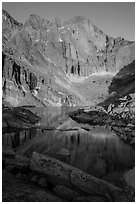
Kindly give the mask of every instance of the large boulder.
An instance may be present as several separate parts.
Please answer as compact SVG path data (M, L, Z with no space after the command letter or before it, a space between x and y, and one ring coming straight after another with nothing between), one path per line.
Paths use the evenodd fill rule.
M38 172L44 175L48 181L55 185L56 183L62 185L73 188L91 195L104 195L105 193L109 194L113 197L115 198L121 191L121 189L111 184L100 179L94 177L80 170L69 165L59 161L53 158L34 152L31 159L30 166L31 170Z

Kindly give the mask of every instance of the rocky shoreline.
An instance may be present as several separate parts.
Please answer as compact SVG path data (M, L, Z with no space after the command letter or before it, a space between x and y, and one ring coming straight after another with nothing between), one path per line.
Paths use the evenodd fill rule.
M48 202L61 202L65 201L80 202L113 202L111 201L118 202L124 201L131 202L135 201L135 168L125 173L123 177L125 184L125 188L120 188L101 179L96 178L78 169L45 155L34 153L30 159L18 154L13 150L3 147L2 158L3 180L3 202L14 201L25 202L29 201ZM85 109L80 109L74 112L69 113L68 115L77 122L91 125L105 125L111 127L114 132L123 140L134 147L135 143L135 123L134 94L130 95L130 97L121 98L122 103L117 107L111 104L105 109L100 106L92 107ZM12 108L4 107L3 110L3 130L9 128L27 128L34 127L40 118L28 110L21 107ZM14 121L10 119L14 117Z
M79 123L82 123L91 125L98 125L103 126L103 125L111 127L112 130L123 140L129 144L133 146L135 145L135 94L131 94L128 96L123 97L125 98L120 98L119 100L121 103L117 106L113 105L115 104L110 104L106 109L101 106L89 107L86 109L80 109L74 112L69 113L68 115L74 120Z
M133 188L126 185L124 189L117 187L112 184L87 174L84 172L76 168L59 161L50 157L33 152L31 159L30 159L18 154L12 150L3 148L2 166L3 170L3 202L13 201L17 201L21 202L25 201L52 202L65 202L69 201L78 202L100 202L125 201L129 202L134 201L135 197Z

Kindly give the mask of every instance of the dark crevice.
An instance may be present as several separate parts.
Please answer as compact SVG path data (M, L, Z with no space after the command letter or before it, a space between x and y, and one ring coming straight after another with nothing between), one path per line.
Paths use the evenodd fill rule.
M78 60L78 74L80 77L80 65Z
M73 65L72 66L70 72L73 74L75 74L75 69Z
M18 65L14 62L13 64L12 77L13 77L14 75L15 79L17 85L21 85L20 76L21 75L20 70L20 66Z
M78 60L78 53L76 49L76 56Z

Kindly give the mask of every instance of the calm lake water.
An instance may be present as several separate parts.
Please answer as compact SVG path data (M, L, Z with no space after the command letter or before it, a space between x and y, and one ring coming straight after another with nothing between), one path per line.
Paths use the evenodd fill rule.
M41 119L38 123L39 127L34 129L22 130L17 132L9 133L5 133L3 136L3 144L15 148L19 152L28 157L30 157L34 151L51 156L81 169L90 174L98 177L102 177L112 172L124 172L126 169L131 168L135 165L135 154L134 149L130 146L121 141L111 129L107 127L94 126L90 126L82 124L77 123L67 116L67 113L73 109L67 108L68 109L54 108L28 108L34 113L35 113L41 117ZM88 131L83 128L88 126L90 130Z

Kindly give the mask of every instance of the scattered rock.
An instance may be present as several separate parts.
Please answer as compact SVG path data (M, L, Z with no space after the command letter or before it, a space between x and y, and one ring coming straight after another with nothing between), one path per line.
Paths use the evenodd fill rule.
M33 175L35 176L32 176L30 180L35 183L39 182L38 181L39 176L37 175Z
M128 172L124 174L124 178L127 184L128 185L135 189L135 168L132 169L128 171Z
M14 158L15 154L16 154L14 150L4 147L2 147L2 155L3 157L7 157Z
M113 130L122 134L123 133L123 129L115 126L114 128L113 126Z
M108 113L112 112L113 108L114 108L114 104L110 104L108 107L107 112Z
M135 125L130 123L129 124L128 122L127 127L135 127Z
M7 166L9 165L13 167L10 168L15 169L22 172L29 172L29 163L31 161L27 158L21 155L18 155L16 154L11 157L8 156L8 157L3 156L4 165Z
M111 117L110 119L109 117L106 121L106 123L111 123L112 121Z
M124 131L129 132L133 131L128 127L126 127L125 126Z
M68 149L64 148L61 149L61 150L56 153L57 154L59 155L70 156L70 151Z
M135 131L132 131L131 133L132 137L135 137Z
M135 138L134 138L130 141L130 145L131 143L132 145L135 144Z
M127 96L126 96L122 98L119 98L120 101L126 101L127 100Z
M71 200L76 197L79 196L79 193L67 187L59 185L57 185L57 186L53 188L53 193L54 191L56 195L70 201Z
M29 165L30 161L30 159L22 155L18 154L15 155L15 160L18 162L28 165Z

